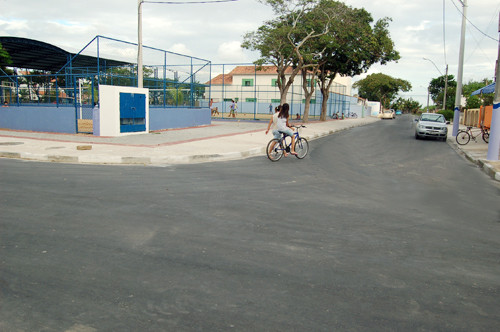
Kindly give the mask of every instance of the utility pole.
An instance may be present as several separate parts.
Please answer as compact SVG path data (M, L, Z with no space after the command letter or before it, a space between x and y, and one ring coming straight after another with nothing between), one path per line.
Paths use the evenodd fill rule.
M138 65L137 73L137 77L138 81L137 86L139 88L143 88L143 57L142 50L143 52L142 41L142 4L144 0L138 0L138 46L137 67Z
M500 142L500 86L499 82L500 72L500 43L499 41L497 60L496 64L495 85L495 92L493 105L492 118L490 129L490 136L487 155L487 160L498 160L499 156ZM498 31L500 36L500 12L499 15L499 24Z
M446 103L447 91L448 75L448 65L446 65L445 76L445 85L444 89L443 106L443 111L446 110Z
M456 136L458 132L460 117L462 90L463 69L464 55L465 33L466 24L467 6L467 0L459 0L463 6L462 20L461 35L460 47L458 68L457 83L456 93L455 100L454 117L453 124L452 136Z

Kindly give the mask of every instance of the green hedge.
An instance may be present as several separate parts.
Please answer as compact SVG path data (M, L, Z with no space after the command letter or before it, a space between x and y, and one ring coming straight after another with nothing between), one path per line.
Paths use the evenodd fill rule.
M454 116L454 111L452 110L442 110L437 112L438 113L444 115L447 121L452 121Z

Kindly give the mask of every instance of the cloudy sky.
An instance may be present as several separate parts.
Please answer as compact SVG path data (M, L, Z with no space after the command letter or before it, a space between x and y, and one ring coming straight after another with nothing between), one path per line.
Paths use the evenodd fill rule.
M444 74L447 63L451 74L457 77L458 67L462 3L458 0L345 0L345 4L355 7L364 7L376 20L385 17L392 18L389 30L401 57L400 61L383 66L373 66L367 74L378 72L410 81L413 87L412 91L401 96L412 97L425 105L427 101L427 87L431 79ZM244 33L257 29L264 21L273 17L272 9L254 0L239 0L222 3L192 4L159 4L152 0L143 4L143 43L148 46L209 60L214 64L249 63L257 59L259 55L240 48ZM137 43L138 0L94 0L78 1L56 0L0 0L0 35L30 38L53 44L71 52L78 52L97 35ZM464 82L494 77L494 69L498 51L498 24L500 5L499 0L468 0L466 39L464 61ZM366 76L354 77L354 81Z

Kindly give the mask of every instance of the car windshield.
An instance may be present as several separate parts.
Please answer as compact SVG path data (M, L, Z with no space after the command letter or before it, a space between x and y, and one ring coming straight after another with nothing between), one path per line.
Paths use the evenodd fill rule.
M443 123L445 122L445 119L443 115L439 114L426 114L421 116L421 121L438 122Z

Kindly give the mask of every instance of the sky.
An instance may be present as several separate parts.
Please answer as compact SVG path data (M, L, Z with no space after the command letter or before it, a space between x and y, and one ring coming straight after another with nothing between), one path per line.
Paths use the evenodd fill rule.
M460 0L344 0L347 5L357 8L365 8L375 20L387 17L393 19L388 28L396 50L400 52L401 60L385 65L373 65L367 73L353 78L353 82L373 73L381 73L409 81L412 85L412 91L399 94L405 98L412 98L427 106L427 88L431 79L444 75L447 64L450 75L457 78L463 5ZM142 35L143 45L208 60L215 64L250 63L258 59L259 54L240 48L244 34L253 31L275 16L271 8L255 0L242 0L196 4L164 4L154 0L142 4ZM138 41L138 0L94 0L78 1L56 0L0 0L0 36L24 37L49 43L71 52L78 52L98 35L134 43ZM496 0L468 0L463 73L464 84L472 80L493 79L498 51L500 2ZM200 0L183 0L189 2Z

